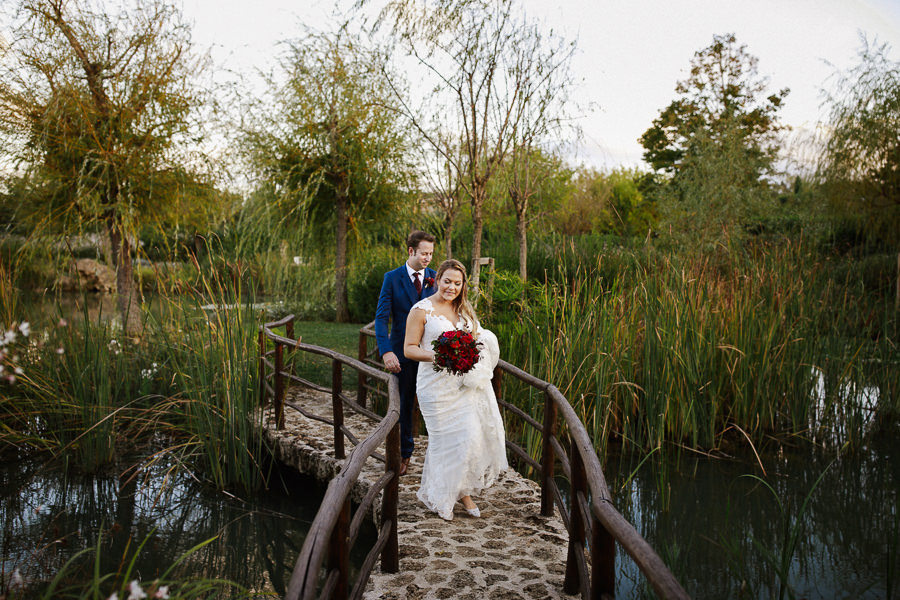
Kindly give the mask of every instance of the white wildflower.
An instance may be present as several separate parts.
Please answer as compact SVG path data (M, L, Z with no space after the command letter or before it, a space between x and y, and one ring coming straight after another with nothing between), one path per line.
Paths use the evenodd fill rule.
M161 599L165 600L170 598L168 591L170 586L164 585L159 587L154 596L154 598Z
M56 353L60 355L61 355L65 353L65 349L61 347L60 347L56 349Z
M10 385L14 385L16 382L16 377L13 375L9 375L7 378L7 380Z
M18 366L17 365L14 369L14 373L21 376L24 372L22 368Z
M107 600L119 600L118 595L116 592L113 592L108 598Z
M58 326L61 327L66 327L68 324L67 320L63 318L60 318L59 322L58 320Z
M144 592L139 583L138 580L132 580L129 586L129 595L127 600L141 600L147 598L147 594Z
M29 337L31 331L29 322L25 321L19 325L19 331L21 332L24 337Z
M121 351L121 346L116 339L111 339L108 345L108 349L115 355L118 355Z

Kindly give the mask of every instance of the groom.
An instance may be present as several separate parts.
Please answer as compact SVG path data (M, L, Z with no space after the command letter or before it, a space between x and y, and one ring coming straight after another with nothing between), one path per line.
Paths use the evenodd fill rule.
M426 267L432 260L435 237L423 231L412 231L407 240L408 259L403 265L385 274L376 310L375 324L377 347L386 368L398 377L400 396L401 460L399 475L405 475L414 446L412 431L412 411L415 397L418 362L407 359L403 353L404 341L407 317L412 306L419 300L433 294L436 288L434 281L435 271ZM393 322L388 336L388 321Z

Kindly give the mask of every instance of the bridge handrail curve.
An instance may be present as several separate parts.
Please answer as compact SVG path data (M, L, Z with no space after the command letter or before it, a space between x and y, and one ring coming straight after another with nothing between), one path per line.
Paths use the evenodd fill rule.
M331 480L296 561L289 582L285 598L289 600L313 600L316 596L319 573L328 552L330 562L334 551L336 526L344 519L340 542L345 564L348 550L346 546L351 492L368 458L374 455L383 442L386 447L385 472L382 504L381 533L367 561L373 563L379 554L382 558L382 570L397 571L399 563L397 536L397 505L400 455L399 442L399 384L390 374L328 348L307 344L275 333L272 328L285 326L291 336L293 331L293 314L280 320L260 326L260 342L261 404L265 402L267 391L265 385L266 342L271 340L275 345L276 363L273 374L277 380L285 375L281 361L282 348L299 350L330 358L334 365L345 364L370 377L383 381L387 386L388 404L385 415L370 434L350 451L338 474ZM346 570L330 568L326 578L332 588L344 586L342 595L346 596ZM276 414L283 409L283 398L275 398ZM361 593L364 582L360 581L354 590L355 595ZM276 422L283 426L283 415L276 417ZM343 401L338 388L334 393Z
M584 462L588 474L594 473L594 477L588 476L587 482L592 498L592 511L604 526L635 562L660 597L665 598L688 598L687 594L655 551L649 544L612 504L612 500L599 459L585 427L563 394L553 385L549 383L548 392L562 412L575 446Z
M357 480L365 462L386 439L391 430L399 421L399 386L392 378L388 382L389 388L394 394L396 402L391 402L385 417L371 434L350 452L342 468L329 484L321 504L326 510L319 509L314 519L295 564L295 568L289 582L285 600L314 600L318 575L323 562L327 544L322 540L329 540L339 516L339 511L326 508L341 506L348 500L353 487Z

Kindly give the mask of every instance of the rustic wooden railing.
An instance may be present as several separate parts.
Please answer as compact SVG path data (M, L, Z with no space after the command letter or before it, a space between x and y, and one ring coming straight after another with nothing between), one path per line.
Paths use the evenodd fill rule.
M309 530L288 585L286 599L316 599L322 565L326 562L321 598L360 598L376 561L380 558L382 572L397 572L399 568L399 551L397 533L397 514L400 454L399 409L399 389L395 378L388 373L326 348L306 344L294 339L293 315L261 326L258 337L260 404L264 406L271 401L278 430L284 427L284 412L286 405L310 418L333 425L335 457L339 459L347 458L339 473L329 484L319 510ZM384 418L366 409L343 393L343 366L351 367L369 380L383 382L388 400ZM351 591L349 572L349 555L363 523L378 495L383 490L378 537L365 559ZM329 358L332 364L332 385L329 389L297 376L285 367L286 353L304 352ZM284 399L289 382L332 395L332 419L307 412L305 408ZM369 490L360 504L352 511L350 495L364 464L371 457L384 463L384 473ZM360 442L344 424L344 408L352 410L378 423L374 431ZM348 458L345 451L345 436L354 446ZM277 335L273 329L285 327L285 336ZM377 450L384 443L385 455L378 454Z
M583 599L613 597L615 593L615 563L616 541L631 556L658 596L665 599L685 599L688 595L653 549L624 517L614 507L598 457L584 425L564 396L554 385L535 377L501 359L494 372L493 385L498 402L508 415L513 415L542 434L541 461L537 462L525 449L507 438L506 445L509 451L540 474L541 488L541 515L550 516L556 506L569 533L569 543L564 588L566 594L580 594ZM502 398L502 384L504 373L544 393L543 423ZM378 366L377 349L368 347L368 339L375 336L373 322L359 330L359 360L374 368ZM368 382L367 374L359 371L358 400L364 406L368 392L385 393ZM567 503L564 499L554 477L557 462L570 485ZM568 434L568 453L556 433L562 422Z

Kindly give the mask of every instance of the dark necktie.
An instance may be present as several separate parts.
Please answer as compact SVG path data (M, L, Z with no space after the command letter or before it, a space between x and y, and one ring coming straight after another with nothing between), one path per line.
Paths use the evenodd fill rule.
M419 279L419 275L418 271L413 273L414 281L414 285L416 289L419 296L421 297L422 289L422 284L420 280Z

